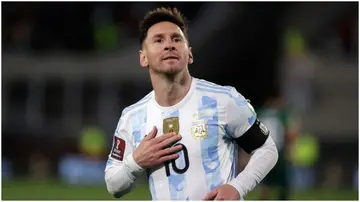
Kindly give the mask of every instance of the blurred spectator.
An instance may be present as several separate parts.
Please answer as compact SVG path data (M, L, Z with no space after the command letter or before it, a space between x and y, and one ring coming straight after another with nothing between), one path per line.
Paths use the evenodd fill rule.
M19 4L7 2L5 3L7 9L3 9L3 14L4 18L3 19L2 30L3 38L2 36L3 42L3 47L6 49L10 49L18 51L22 51L30 48L30 42L33 30L34 24L34 5L27 3Z
M258 111L258 117L261 122L270 130L270 134L276 145L279 153L279 158L277 163L275 166L265 178L260 186L261 188L261 194L260 198L263 200L265 199L269 199L270 192L272 187L279 187L279 192L276 198L280 200L289 200L290 196L290 187L289 176L290 164L289 160L290 156L288 155L290 150L292 146L293 140L295 140L299 131L296 123L294 119L284 105L282 95L275 93L270 96L268 100L266 100L264 107Z
M92 126L90 127L85 127L81 133L79 143L80 151L87 156L93 159L100 159L106 155L108 151L105 151L106 145L105 133L98 127Z
M353 175L353 188L357 190L358 188L359 179L358 172L358 168L357 166L354 170Z
M357 34L356 31L358 29L353 21L354 18L348 14L349 15L344 16L339 22L337 26L337 30L336 31L340 40L340 44L342 49L342 53L346 56L351 56L358 51L356 51L357 47L356 44L358 43L356 39Z
M126 40L125 36L118 36L118 31L123 31L121 28L118 30L114 22L113 21L113 10L110 5L106 4L99 4L101 5L95 7L94 10L94 15L93 15L95 35L95 41L96 49L99 50L115 50L120 41Z
M8 159L3 157L2 160L1 164L2 166L2 178L5 182L5 180L10 180L13 176L12 164Z
M295 189L299 190L306 189L310 189L314 186L315 180L315 170L314 166L318 159L319 155L319 147L317 139L309 133L301 133L296 139L290 151L291 159L293 166L293 168L291 172L291 176L293 176L292 181L292 185Z
M105 162L104 158L103 158L107 151L105 151L106 145L105 134L100 128L93 126L90 127L86 127L81 131L80 138L78 143L81 153L69 154L66 155L61 158L59 166L59 174L61 179L64 183L78 185L86 184L89 185L98 185L104 183L104 176Z
M45 180L49 178L51 173L50 159L45 155L43 153L35 152L30 155L29 163L30 177L31 178L35 180Z
M311 107L313 100L313 86L314 78L315 64L314 60L307 50L304 38L298 30L294 29L289 29L286 34L286 48L283 71L283 82L282 87L286 105L290 108L295 111L296 114L302 114Z

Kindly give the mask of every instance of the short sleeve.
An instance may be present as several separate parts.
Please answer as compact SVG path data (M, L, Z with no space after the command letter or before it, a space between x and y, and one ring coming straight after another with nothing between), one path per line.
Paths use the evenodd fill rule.
M227 103L226 110L226 133L233 138L238 138L242 136L255 122L257 117L256 113L249 100L245 99L241 94L237 92L235 88L234 87L231 91L231 96L228 101Z

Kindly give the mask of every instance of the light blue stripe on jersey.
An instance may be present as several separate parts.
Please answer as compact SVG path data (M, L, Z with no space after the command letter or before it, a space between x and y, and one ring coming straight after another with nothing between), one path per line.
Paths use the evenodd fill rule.
M248 121L249 125L253 125L253 123L254 123L256 119L255 115L252 115L249 119L248 117Z
M213 88L211 89L217 90L221 90L230 92L232 87L226 86L221 86L204 80L198 80L197 86L198 85L204 87Z
M204 120L208 127L208 137L201 141L201 151L203 168L205 172L205 176L208 190L210 191L214 189L222 184L220 169L220 162L218 152L218 137L219 139L218 117L217 100L204 95L201 100L201 103L198 110L199 119ZM208 114L210 110L214 114Z
M233 143L233 149L231 150L232 166L232 177L235 178L237 176L238 168L239 155L238 151L238 147L234 141Z
M131 118L132 128L132 132L134 144L136 146L139 144L146 134L144 133L146 133L145 128L146 130L146 124L145 124L147 120L147 111L145 106L144 108L137 111L136 113L132 114Z
M230 92L222 90L216 90L207 88L197 87L196 86L196 90L207 92L209 92L219 94L223 94L227 95L232 98L232 96Z
M145 104L147 104L147 103L151 98L152 93L149 93L149 94L136 103L128 107L123 110L123 115L124 115L131 110L139 106L141 106Z
M204 83L200 80L198 81L201 81L196 84L199 85L195 88L200 91L213 93L218 94L223 94L227 95L231 98L233 98L237 105L241 106L247 104L248 102L245 98L238 93L238 95L233 96L231 93L231 91L232 87L227 87L221 86L207 82L208 83Z
M239 95L239 96L234 97L234 100L236 104L240 107L243 107L244 105L248 105L248 101L243 97ZM252 116L250 117L248 117L248 121L249 125L253 125L253 123L254 123L256 119L256 115L255 111L248 106L247 106L250 111L252 112ZM227 112L230 113L232 112Z
M150 191L152 196L152 200L155 200L156 202L157 199L155 186L154 181L152 176L149 176L149 183Z
M224 142L227 146L227 148L230 153L229 160L230 158L231 166L231 176L234 178L236 174L236 160L237 162L236 155L236 146L230 134L229 135L230 129L229 127L226 123L225 128L225 134L223 138Z
M234 153L235 147L234 149L235 145L233 145L227 148L230 150L230 154L231 170L231 176L234 177L235 173L235 155L234 157L235 151Z
M185 189L185 185L186 183L184 174L178 174L174 172L172 168L172 164L170 162L169 166L170 172L170 176L168 176L169 189L170 193L171 200L185 200L185 192L184 194ZM182 151L177 154L179 154L179 158L175 161L177 167L180 168L184 168L185 166L184 158L184 154ZM171 117L179 117L179 111L175 111L170 113L165 113L167 112L162 113L162 118L165 119Z
M234 99L235 103L239 106L247 105L249 103L244 97L239 94L239 95L234 97Z
M106 166L109 166L113 164L113 160L109 158L107 161Z

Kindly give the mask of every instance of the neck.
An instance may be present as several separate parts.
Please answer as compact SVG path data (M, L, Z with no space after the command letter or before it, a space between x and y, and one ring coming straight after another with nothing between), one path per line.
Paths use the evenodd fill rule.
M155 99L160 106L168 107L174 105L178 103L185 97L191 86L191 80L192 80L187 68L177 74L173 75L161 74L150 70L150 75L152 84L155 94Z

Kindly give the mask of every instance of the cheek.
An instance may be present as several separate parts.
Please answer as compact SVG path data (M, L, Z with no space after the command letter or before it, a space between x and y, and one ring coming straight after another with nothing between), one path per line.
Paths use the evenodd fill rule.
M149 50L148 57L149 59L153 61L154 61L158 60L161 56L161 49L157 49L156 48L152 49L150 52Z
M149 64L153 64L157 63L157 58L158 58L156 54L152 53L148 53L147 55L147 59L149 63Z
M182 58L183 57L185 61L188 61L189 57L189 51L185 50L184 50L182 54Z

